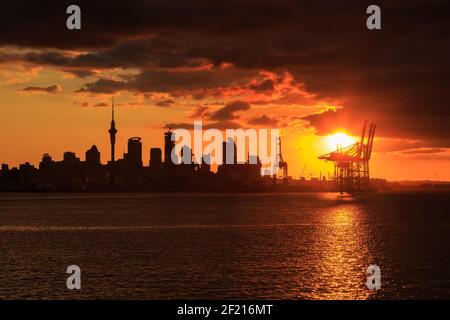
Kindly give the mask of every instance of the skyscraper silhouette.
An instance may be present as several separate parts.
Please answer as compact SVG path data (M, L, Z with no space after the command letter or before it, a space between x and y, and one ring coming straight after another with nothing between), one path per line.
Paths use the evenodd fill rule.
M160 167L162 164L162 153L160 148L151 148L150 153L150 159L149 166L154 167Z
M164 133L164 165L166 168L170 168L174 166L174 164L172 161L171 157L172 149L174 148L175 144L175 143L172 139L172 132L170 128L168 131Z
M90 149L86 151L85 155L86 163L88 163L90 165L100 165L100 153L96 145L93 145Z
M141 140L143 140L139 137L133 137L128 139L128 153L124 154L124 159L128 166L136 168L142 167L142 144Z

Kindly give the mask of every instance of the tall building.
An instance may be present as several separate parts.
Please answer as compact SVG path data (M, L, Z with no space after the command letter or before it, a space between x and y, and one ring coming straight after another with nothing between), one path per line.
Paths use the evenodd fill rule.
M185 146L182 146L180 154L181 160L183 164L192 164L193 162L192 160L193 156L192 151L187 145L183 145Z
M237 150L236 145L233 140L234 139L228 138L227 141L222 142L222 165L233 164L237 164Z
M152 179L158 179L161 177L163 168L162 165L162 150L159 148L151 148L150 150L149 173L149 178Z
M150 153L150 161L149 166L152 167L160 167L162 164L162 152L160 148L151 148Z
M7 164L3 164L1 165L0 176L2 178L6 178L9 172L9 166Z
M42 159L39 165L39 169L47 168L51 166L53 163L52 157L47 153L45 153L42 157Z
M128 139L128 153L124 155L124 159L129 167L142 167L142 145L141 138L139 137L133 137Z
M176 142L172 141L172 131L169 129L168 131L164 133L164 165L167 166L165 167L174 165L174 164L171 159L171 156L172 150L174 147Z
M86 163L90 165L99 165L100 163L100 153L96 145L93 145L90 149L86 151Z
M68 152L64 152L63 157L63 165L70 167L76 166L80 161L80 160L76 155L74 152L66 151Z

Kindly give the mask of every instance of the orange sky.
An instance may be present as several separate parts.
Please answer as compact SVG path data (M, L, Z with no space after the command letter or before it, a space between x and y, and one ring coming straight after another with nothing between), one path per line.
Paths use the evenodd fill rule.
M16 165L28 161L37 166L43 153L50 153L55 160L61 159L64 151L74 151L83 160L85 151L94 143L98 146L102 154L102 163L109 159L109 141L108 132L110 117L110 95L91 96L74 94L70 89L75 88L77 81L44 68L24 81L19 80L14 83L3 83L0 88L1 98L2 119L0 128L1 162ZM168 108L154 106L150 101L126 93L116 94L116 124L118 129L116 151L120 156L125 152L127 139L132 136L139 136L143 138L143 162L148 164L150 147L162 147L164 127L165 123L193 123L191 100L182 105ZM316 159L321 154L332 151L329 139L325 136L316 136L314 128L308 128L304 121L292 120L280 126L283 143L283 156L289 164L289 175L298 178L302 174L307 177L318 177L320 172L325 176L332 171L332 164ZM397 152L377 152L383 145L389 145L391 139L375 139L375 151L371 162L372 176L388 178L392 180L407 179L417 179L450 180L450 173L447 159L435 159ZM59 93L21 92L20 88L43 83L51 83L57 80L64 85ZM356 137L360 132L350 132L343 127L332 132L345 132ZM290 107L285 107L287 117L296 115ZM102 102L109 107L93 107L92 104ZM89 106L80 106L86 101L91 101ZM267 114L272 114L271 107L266 107ZM313 107L303 107L308 111Z

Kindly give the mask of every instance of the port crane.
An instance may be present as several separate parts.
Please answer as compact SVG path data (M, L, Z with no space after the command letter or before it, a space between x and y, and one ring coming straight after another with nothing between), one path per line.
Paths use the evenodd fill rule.
M321 156L318 158L320 159L334 162L334 176L337 191L341 193L345 192L352 193L356 193L370 190L369 162L371 157L376 126L372 122L370 125L366 137L367 122L365 120L360 141L346 147L338 146L336 150Z
M285 162L282 155L281 142L281 137L278 137L277 140L276 154L277 154L275 166L274 165L275 170L273 173L273 183L276 184L277 174L278 174L278 170L279 168L282 172L282 176L281 177L283 184L288 184L288 166L287 162Z

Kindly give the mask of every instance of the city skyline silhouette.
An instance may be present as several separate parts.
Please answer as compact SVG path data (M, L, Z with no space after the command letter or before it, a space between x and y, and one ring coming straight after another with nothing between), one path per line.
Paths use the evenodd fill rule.
M148 165L143 165L142 154L142 137L128 137L128 147L122 158L116 159L116 134L120 131L116 128L115 115L115 100L113 96L111 106L111 118L110 127L108 131L110 144L110 159L105 164L101 164L101 154L95 143L85 153L85 161L80 160L73 151L65 151L61 161L54 161L49 153L44 154L37 169L28 162L10 170L8 164L2 164L0 172L0 191L132 191L145 190L167 191L180 190L201 191L212 190L219 191L228 190L259 191L270 190L265 187L276 185L278 174L266 173L266 179L263 178L264 174L261 163L256 155L248 154L245 163L238 163L236 147L234 140L227 140L222 143L222 164L218 165L216 173L212 171L210 162L203 160L210 155L203 155L202 163L195 163L192 151L187 145L182 146L179 155L182 160L180 164L174 163L172 159L172 151L176 146L170 129L164 133L164 154L160 148L149 148L150 160ZM226 156L231 150L232 164ZM329 183L326 188L324 183L324 189L329 188ZM286 182L287 176L282 181Z
M353 191L353 188L345 187L343 178L337 175L337 171L320 172L318 179L310 176L309 180L304 177L296 178L287 174L288 163L283 160L281 145L281 138L278 138L275 158L278 164L274 170L263 167L258 156L247 153L245 161L238 163L236 145L234 139L222 141L221 154L222 160L218 165L212 166L210 161L203 161L211 156L203 153L201 163L196 163L193 151L188 145L183 145L179 151L180 163L173 163L172 152L176 145L171 127L164 134L164 148L150 147L148 166L143 161L142 137L135 136L127 139L127 152L123 152L123 157L116 159L116 136L119 131L115 120L115 98L112 97L110 126L108 130L110 147L110 156L106 163L101 163L101 153L95 143L85 153L84 162L71 151L64 151L62 160L56 162L49 153L44 153L38 167L26 162L10 169L8 164L2 163L0 171L0 191L172 191L255 191L259 192L278 191ZM403 187L400 184L387 184L386 179L376 179L367 177L365 191L386 189ZM444 182L425 182L414 184L415 187L448 189L449 184ZM329 154L341 153L342 146L337 145L337 150ZM357 191L364 191L358 187Z

